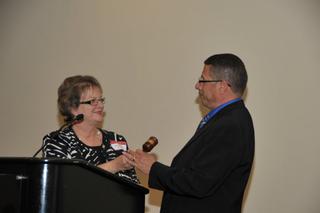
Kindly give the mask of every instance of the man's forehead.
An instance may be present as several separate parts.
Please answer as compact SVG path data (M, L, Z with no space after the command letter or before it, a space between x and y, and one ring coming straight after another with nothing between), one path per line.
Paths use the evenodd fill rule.
M200 76L205 77L214 77L212 75L212 71L211 73L212 66L210 65L204 65L203 72L202 70L202 75Z

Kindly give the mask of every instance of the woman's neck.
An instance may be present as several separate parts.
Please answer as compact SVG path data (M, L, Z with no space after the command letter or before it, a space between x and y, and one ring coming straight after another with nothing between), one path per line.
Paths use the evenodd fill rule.
M80 140L84 143L90 146L96 146L101 145L102 141L101 134L100 130L95 126L91 125L87 125L84 123L74 124L73 129L74 131Z

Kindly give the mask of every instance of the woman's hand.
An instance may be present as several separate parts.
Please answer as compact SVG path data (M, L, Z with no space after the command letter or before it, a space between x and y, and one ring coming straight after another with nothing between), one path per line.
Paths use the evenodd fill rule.
M132 169L133 168L132 163L133 159L134 159L133 155L127 152L122 152L124 153L113 160L99 165L97 166L105 170L114 174L115 173L120 171Z

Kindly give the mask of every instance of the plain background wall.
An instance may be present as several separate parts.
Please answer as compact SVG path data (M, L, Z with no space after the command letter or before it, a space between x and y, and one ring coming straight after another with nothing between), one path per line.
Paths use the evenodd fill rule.
M246 64L249 77L246 104L253 116L256 133L256 152L253 173L244 203L244 213L320 213L319 125L320 117L319 83L320 51L320 2L316 0L273 0L265 1L245 0L241 1L189 0L103 0L99 1L79 0L0 0L0 135L0 156L32 156L39 147L45 134L60 127L56 103L58 87L65 77L77 74L88 74L97 77L102 85L107 100L104 127L125 135L132 149L139 148L150 135L158 136L160 143L154 150L160 161L169 164L174 156L192 135L201 118L201 111L196 101L198 92L193 87L202 71L203 61L210 55L229 51L240 56ZM161 200L161 192L152 189L146 200L146 213L158 213ZM140 174L145 186L148 179Z

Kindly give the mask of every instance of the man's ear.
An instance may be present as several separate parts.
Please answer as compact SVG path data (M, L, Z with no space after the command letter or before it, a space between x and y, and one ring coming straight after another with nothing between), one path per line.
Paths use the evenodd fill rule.
M230 90L230 87L227 81L223 80L220 82L218 83L220 83L219 87L219 91L222 93L228 92L227 91L229 88Z

